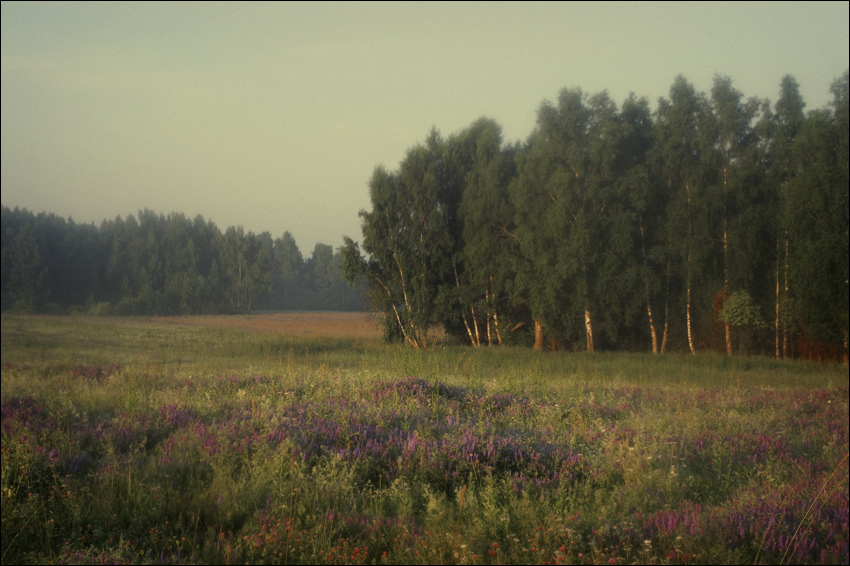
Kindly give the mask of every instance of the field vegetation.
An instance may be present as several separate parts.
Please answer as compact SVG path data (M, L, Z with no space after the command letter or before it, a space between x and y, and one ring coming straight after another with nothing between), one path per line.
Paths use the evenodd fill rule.
M719 355L535 352L525 348L466 348L441 344L422 350L381 343L379 333L356 315L318 319L274 316L170 319L146 318L116 319L2 315L2 563L292 563L403 564L604 563L848 564L848 375L847 366Z

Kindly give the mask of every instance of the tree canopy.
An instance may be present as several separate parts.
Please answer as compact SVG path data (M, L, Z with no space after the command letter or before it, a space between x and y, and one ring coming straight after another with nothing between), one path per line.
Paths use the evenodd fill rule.
M577 88L562 90L554 102L544 101L537 112L537 125L524 145L505 145L499 124L487 117L446 138L433 128L423 143L410 149L396 171L376 167L369 185L373 209L362 211L363 246L348 238L342 252L347 277L368 281L372 307L384 314L386 338L403 340L415 347L427 346L429 333L440 327L450 336L475 346L513 343L575 349L719 350L732 355L735 341L750 340L748 350L784 356L846 357L848 345L848 102L846 73L832 85L833 103L806 114L795 79L783 76L777 103L743 96L726 76L716 75L710 94L700 93L681 75L651 113L648 101L632 95L619 106L605 92L590 95ZM753 313L771 313L772 324L750 324Z

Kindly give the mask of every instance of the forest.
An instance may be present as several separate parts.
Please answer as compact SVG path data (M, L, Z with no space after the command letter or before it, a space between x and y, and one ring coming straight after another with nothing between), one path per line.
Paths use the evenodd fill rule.
M254 310L362 310L366 307L362 294L343 281L340 256L330 245L317 243L309 258L304 258L289 231L274 240L268 232L256 235L237 226L220 231L212 221L205 221L200 215L191 220L181 213L157 214L149 210L103 222L100 227L75 223L52 214L3 207L2 212L2 309L38 313L72 313L96 315L161 315L239 313Z
M832 101L824 108L807 111L795 78L781 78L777 102L743 96L726 76L716 75L710 93L700 93L680 74L652 112L648 100L631 94L619 107L606 92L590 95L577 88L562 90L555 101L540 104L535 128L525 143L505 144L499 123L484 117L446 138L433 128L423 143L411 147L395 171L376 166L369 183L372 210L361 211L363 244L346 237L342 252L346 278L368 282L369 303L383 315L385 337L419 348L434 343L436 328L471 345L524 344L539 349L715 352L847 361L848 343L848 72L831 84Z
M407 153L396 171L378 165L368 181L372 210L360 211L363 245L346 236L339 250L320 243L305 260L290 232L277 239L231 227L222 232L212 222L175 213L165 216L148 210L93 226L47 214L2 208L2 310L8 311L135 315L203 314L295 309L374 310L381 313L385 339L421 348L445 338L475 346L513 344L539 349L718 352L847 361L848 342L848 72L831 84L832 100L826 107L807 111L795 78L783 76L776 104L738 92L729 78L718 74L709 93L700 93L680 74L653 112L647 99L631 94L619 107L605 91L590 95L577 88L562 90L555 101L540 104L535 127L525 143L505 143L498 122L484 117L446 138L434 129Z

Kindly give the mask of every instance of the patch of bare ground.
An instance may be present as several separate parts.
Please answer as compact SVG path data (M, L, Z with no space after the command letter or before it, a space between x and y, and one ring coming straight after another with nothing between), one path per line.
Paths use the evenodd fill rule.
M368 340L381 338L380 330L376 326L374 318L368 313L356 312L314 311L316 312L295 312L218 316L194 316L172 317L157 319L165 324L179 324L240 329L307 337L329 337L363 339Z

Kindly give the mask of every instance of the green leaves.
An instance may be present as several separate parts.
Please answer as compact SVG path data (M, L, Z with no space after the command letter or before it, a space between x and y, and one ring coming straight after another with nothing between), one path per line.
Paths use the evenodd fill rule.
M739 290L733 292L726 301L724 306L719 315L720 319L724 322L734 327L743 327L760 328L766 326L765 322L760 309L754 302L752 298L748 292L744 290Z
M847 335L847 127L847 77L835 82L833 107L805 115L795 79L784 76L774 114L768 101L744 97L726 76L718 75L708 96L679 75L653 115L646 100L631 96L620 107L604 92L589 96L579 88L565 89L538 109L536 127L523 146L503 147L499 125L485 117L446 139L432 129L425 142L410 149L396 172L377 167L370 183L373 211L362 211L365 261L348 242L351 272L369 273L376 302L412 345L423 345L429 328L436 325L472 344L502 342L500 319L516 329L544 328L552 347L615 347L665 349L667 343L693 351L708 348L731 351L731 326L762 333L758 345L767 344L764 312L775 312L776 351L789 332L804 332L834 342ZM719 290L740 289L721 320L712 308ZM717 340L717 320L727 323L724 339Z

